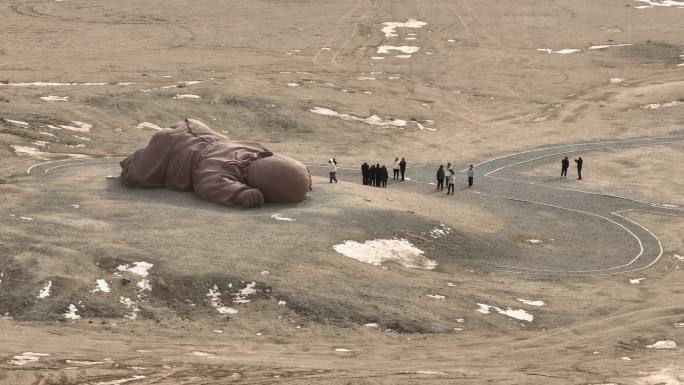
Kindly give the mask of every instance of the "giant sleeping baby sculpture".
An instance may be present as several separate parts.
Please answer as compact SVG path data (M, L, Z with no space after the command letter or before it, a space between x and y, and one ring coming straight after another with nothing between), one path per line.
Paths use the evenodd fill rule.
M260 206L264 203L296 203L304 200L311 184L311 177L306 167L298 161L285 156L275 154L256 142L230 140L225 136L214 131L200 121L188 118L169 129L161 130L154 135L147 146L136 151L121 162L123 183L131 187L154 188L163 187L174 190L186 191L193 190L203 199L225 205L238 205L246 208Z

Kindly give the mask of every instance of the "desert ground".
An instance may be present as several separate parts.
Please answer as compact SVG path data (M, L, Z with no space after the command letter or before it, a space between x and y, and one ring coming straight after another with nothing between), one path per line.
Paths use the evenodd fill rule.
M684 2L672 0L579 1L365 0L154 1L150 0L7 0L0 4L0 276L0 384L419 384L571 384L684 385L684 175ZM126 188L119 179L119 162L159 130L185 118L196 118L232 138L254 141L305 162L313 174L313 189L304 203L245 210L206 203L190 192ZM360 166L364 161L390 166L396 156L408 159L407 181L390 181L386 189L361 185ZM451 161L458 173L454 196L435 189L436 167ZM325 162L334 156L339 164L338 183L329 183ZM572 163L567 178L560 179L560 160L567 155ZM468 189L464 170L475 164L475 185ZM584 158L583 180L577 180L573 159Z

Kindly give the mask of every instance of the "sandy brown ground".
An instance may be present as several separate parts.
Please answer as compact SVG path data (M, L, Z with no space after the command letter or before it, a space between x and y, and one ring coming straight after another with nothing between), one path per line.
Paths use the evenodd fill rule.
M332 186L317 178L313 198L301 206L246 212L210 207L187 195L158 192L124 194L106 183L97 169L82 170L83 178L32 179L22 176L30 164L71 154L120 157L145 143L154 130L137 126L143 121L165 126L189 115L235 138L256 140L305 161L322 162L333 155L346 167L367 160L389 164L395 156L406 156L410 164L454 161L462 164L544 145L679 134L683 126L684 10L674 7L635 9L636 1L392 1L367 0L293 1L70 0L66 1L6 1L0 7L0 168L1 188L0 271L21 273L0 281L0 357L0 384L103 384L306 383L357 384L379 383L624 384L681 384L684 380L682 291L682 218L630 213L662 239L664 252L659 264L636 275L541 279L472 268L474 262L514 250L567 254L573 237L560 247L534 248L499 213L502 203L479 206L476 200L393 186L386 191L369 190L348 182ZM682 203L681 145L592 153L587 162L585 187L664 202ZM410 236L440 258L440 270L428 273L392 266L387 272L335 254L330 246L344 239L364 239ZM102 272L143 257L154 259L153 291L135 322L122 317L129 311L113 295L135 295L124 282L104 301L89 289ZM239 314L226 318L212 310L205 295L210 283L226 279L255 281L272 291L239 306ZM309 112L316 106L355 116L406 119L406 128L372 126ZM252 242L215 246L206 240L235 218L249 225L229 227ZM477 302L530 311L535 321L521 322L499 314L477 313ZM312 223L278 231L267 215L277 211L312 218ZM376 53L382 44L420 46L420 51L407 59ZM382 22L406 22L410 17L429 23L420 29L398 28L397 37L385 38ZM87 303L87 317L72 323L64 320L65 306L76 299ZM454 229L449 239L434 242L423 233L443 222ZM46 279L56 277L53 296L41 303L34 298ZM51 354L22 367L8 362L24 352ZM74 120L94 125L88 133L57 128ZM106 83L102 85L16 86L20 82ZM18 155L11 145L29 146L46 153L38 156ZM662 350L645 348L659 340L676 340L678 348ZM543 299L547 305L539 308L521 304L516 298ZM536 49L581 49L571 54L547 53ZM6 218L29 210L35 221ZM557 163L533 171L557 174ZM393 331L362 326L367 322L378 322ZM633 44L592 50L594 44ZM44 101L43 96L68 97L68 101ZM279 234L278 244L268 245L270 233ZM173 99L180 94L198 95L200 99ZM152 225L135 234L135 223ZM444 300L428 298L426 294L444 294ZM418 129L417 121L437 130ZM68 211L78 201L82 211ZM535 228L555 227L539 221Z

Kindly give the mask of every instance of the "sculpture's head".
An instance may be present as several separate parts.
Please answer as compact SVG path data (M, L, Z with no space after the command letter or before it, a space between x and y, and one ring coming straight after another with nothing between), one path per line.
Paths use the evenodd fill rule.
M281 155L274 155L256 159L247 169L247 176L246 181L249 186L260 190L266 203L296 203L304 200L311 184L311 177L309 172L303 164L291 158Z

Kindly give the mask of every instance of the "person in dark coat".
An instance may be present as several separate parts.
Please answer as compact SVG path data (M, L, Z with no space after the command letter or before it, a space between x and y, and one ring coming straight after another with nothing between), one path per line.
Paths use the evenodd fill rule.
M374 186L375 182L376 174L376 167L375 165L371 165L369 169L369 176L368 185L373 186Z
M381 184L383 188L386 188L389 175L388 174L388 170L384 164L381 168Z
M378 164L380 163L376 164L375 187L380 187L382 182L382 171L380 165Z
M369 167L370 167L367 162L364 162L361 167L362 175L362 181L363 185L367 185L369 180Z
M400 165L401 181L404 181L405 177L405 173L407 164L406 160L402 156L402 159L399 164Z
M579 158L574 160L576 164L577 168L578 178L580 181L582 178L581 172L582 170L583 164L583 160L580 155L580 157L577 157Z
M436 177L437 181L437 190L443 190L444 186L445 173L444 166L440 165L437 171Z
M561 179L565 177L565 178L567 177L567 173L569 166L569 161L567 156L562 160Z

